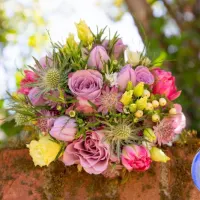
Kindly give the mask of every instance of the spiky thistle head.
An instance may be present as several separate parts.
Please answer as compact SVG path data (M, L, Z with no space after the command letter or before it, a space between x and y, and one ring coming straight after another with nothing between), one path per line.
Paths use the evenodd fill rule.
M134 123L127 119L120 119L117 123L113 125L109 124L105 127L105 140L109 143L110 143L112 151L114 151L118 156L119 157L121 153L121 149L123 145L132 144L130 143L138 142L143 140L143 137L139 135L139 132L144 128L142 127L135 127Z
M26 124L29 120L29 117L25 115L18 113L15 115L15 121L17 126L21 126Z
M60 74L58 69L54 68L51 68L46 71L43 81L45 82L43 82L45 87L49 89L57 89L59 85L60 79Z

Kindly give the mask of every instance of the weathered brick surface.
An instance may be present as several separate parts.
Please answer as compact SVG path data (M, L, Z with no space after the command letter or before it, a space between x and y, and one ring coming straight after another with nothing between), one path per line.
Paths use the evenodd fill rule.
M154 163L149 171L142 173L135 172L131 173L129 179L123 184L120 178L112 179L114 180L107 179L100 175L99 176L89 175L84 172L78 173L75 166L68 168L58 161L51 164L48 168L44 167L44 168L35 167L32 162L27 149L4 149L0 151L0 199L5 200L77 200L105 200L110 199L115 200L165 200L169 199L174 200L200 200L200 193L192 184L190 172L191 162L194 152L188 149L176 148L166 153L173 159L167 164Z

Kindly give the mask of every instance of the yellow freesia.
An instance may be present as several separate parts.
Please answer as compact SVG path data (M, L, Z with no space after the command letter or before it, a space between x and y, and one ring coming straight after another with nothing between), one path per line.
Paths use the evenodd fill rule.
M145 139L151 142L154 142L156 140L156 136L154 132L151 128L146 128L145 130L144 128L143 134Z
M77 25L76 26L77 30L79 39L83 42L83 44L87 46L88 45L89 45L93 42L94 38L92 33L90 29L87 25L84 20L80 20L80 22L75 24Z
M160 162L164 162L165 163L171 159L167 156L165 154L162 150L156 147L152 147L151 151L150 149L151 158L153 161Z
M70 33L67 39L66 40L66 46L65 44L64 49L67 53L71 53L69 52L76 50L78 46L78 45L75 40L74 38L74 34Z
M136 112L137 108L137 105L133 103L134 104L130 104L129 106L129 110L133 113Z
M141 97L143 95L144 89L144 82L141 82L137 84L133 91L135 97Z
M123 94L121 99L120 102L124 103L122 104L126 106L130 104L131 102L132 104L133 90L128 90L130 91L127 91Z
M43 136L43 137L38 140L40 141L32 140L31 142L27 147L29 148L29 152L33 160L35 166L39 165L40 167L44 166L48 166L52 161L54 161L56 157L61 149L61 145L51 140L49 136Z
M146 108L147 104L147 97L142 97L144 98L141 98L136 101L137 109L140 110L144 110Z

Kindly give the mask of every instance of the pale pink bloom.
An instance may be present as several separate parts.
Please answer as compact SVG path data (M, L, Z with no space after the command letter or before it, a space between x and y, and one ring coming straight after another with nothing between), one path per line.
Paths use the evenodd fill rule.
M88 113L92 113L96 111L94 109L88 101L88 100L81 97L77 97L78 102L77 102L75 107L78 112Z
M88 174L100 174L106 170L108 166L108 164L110 157L110 151L109 146L107 143L103 142L103 138L104 136L102 132L103 131L95 131L91 132L87 132L85 138L80 138L67 145L66 149L63 156L63 161L67 167L68 166L75 164L80 164Z
M140 171L144 171L148 169L149 169L151 162L150 154L148 150L143 146L135 145L126 145L128 146L124 146L123 148L121 157L122 163L127 170L130 171L135 170Z
M28 96L31 102L34 106L40 106L45 105L45 101L46 102L41 93L40 89L37 87L33 88L32 88L29 93Z

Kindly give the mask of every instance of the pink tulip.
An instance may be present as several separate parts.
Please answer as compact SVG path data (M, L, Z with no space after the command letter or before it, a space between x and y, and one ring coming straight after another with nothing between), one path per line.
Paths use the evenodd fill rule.
M120 91L124 92L126 88L129 81L131 81L134 86L136 85L136 74L134 70L133 70L131 65L129 64L125 66L120 70L120 72L118 74L117 81L119 88Z
M155 77L155 82L153 86L153 93L155 94L159 94L164 95L170 100L174 100L180 96L181 92L182 91L177 91L177 89L175 83L175 77L169 72L164 71L166 70L162 70L158 68L157 68L152 71Z
M126 145L128 146L124 146L123 149L121 158L123 166L129 171L135 170L140 171L144 171L148 169L149 169L151 161L150 157L150 153L149 152L144 146L132 145Z
M104 62L105 63L110 59L104 47L102 46L98 46L94 47L90 53L87 65L90 67L94 67L99 70L102 70L104 66Z

